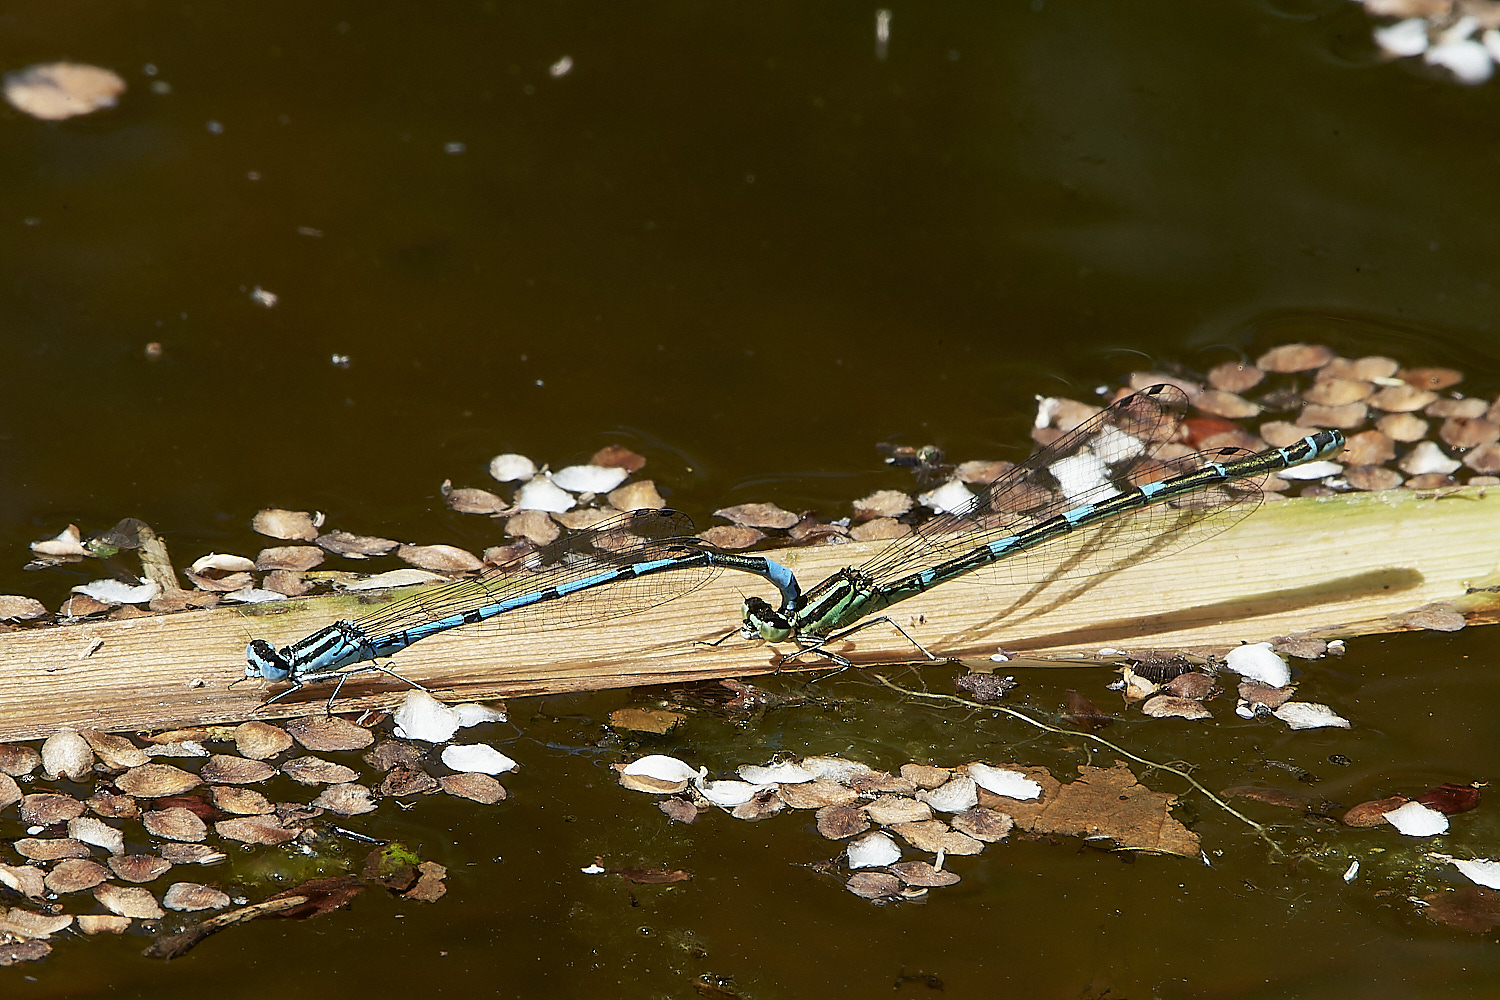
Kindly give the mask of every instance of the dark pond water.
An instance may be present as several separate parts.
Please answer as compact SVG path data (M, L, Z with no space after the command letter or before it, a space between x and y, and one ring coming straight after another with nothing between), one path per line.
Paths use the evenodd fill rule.
M586 5L46 4L0 12L0 66L73 58L117 69L131 86L117 110L54 125L0 112L0 332L6 360L0 404L0 590L59 603L78 576L22 573L27 544L75 522L90 532L131 514L155 526L182 561L211 550L254 553L249 516L262 505L325 510L339 528L482 548L494 528L443 509L438 483L484 486L490 456L516 450L560 468L615 440L641 453L670 501L707 523L712 508L753 499L833 513L874 487L909 484L880 466L876 441L936 442L962 458L1021 452L1035 392L1087 392L1140 366L1210 364L1296 338L1467 371L1474 396L1500 389L1495 328L1500 87L1462 88L1377 58L1360 8L1343 0L1138 5L893 4L886 58L876 58L876 7L846 4ZM1313 857L1291 865L1199 798L1183 804L1216 864L1098 852L1076 842L1011 844L953 864L965 880L915 906L873 907L807 867L835 853L801 817L669 827L647 798L614 787L603 720L627 694L518 703L512 800L493 809L431 799L366 824L451 867L449 896L430 907L365 896L352 909L305 924L262 924L226 933L167 967L137 958L142 938L67 943L45 963L1 972L11 996L492 995L690 996L703 975L750 996L928 995L967 996L1489 996L1500 970L1493 939L1430 927L1405 896L1451 882L1410 843L1295 821L1281 837ZM1355 730L1297 735L1257 725L1113 730L1139 754L1194 762L1211 788L1274 772L1337 802L1491 776L1499 764L1486 636L1473 632L1354 641L1347 659L1310 665L1304 695L1342 708ZM787 709L741 728L699 719L659 748L723 770L782 750L850 753L876 764L1014 759L1066 770L1089 759L1077 742L910 703L847 676L823 687L843 707ZM599 854L613 864L688 866L692 883L635 887L578 872ZM1067 688L1103 687L1097 674L1027 676L1017 703L1052 713ZM1496 856L1496 823L1482 810L1459 823L1445 850ZM1339 879L1350 851L1372 848L1363 881Z

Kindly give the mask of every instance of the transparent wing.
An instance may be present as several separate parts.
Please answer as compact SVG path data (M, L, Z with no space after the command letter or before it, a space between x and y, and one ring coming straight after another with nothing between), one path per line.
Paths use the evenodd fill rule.
M385 635L529 594L597 577L600 583L566 595L507 611L485 621L463 626L468 631L541 630L603 620L633 614L670 601L704 586L719 570L709 565L690 565L641 577L610 578L612 573L636 563L691 555L704 550L703 542L693 537L695 526L687 515L672 510L641 510L627 512L493 568L478 577L415 594L354 621L369 636Z

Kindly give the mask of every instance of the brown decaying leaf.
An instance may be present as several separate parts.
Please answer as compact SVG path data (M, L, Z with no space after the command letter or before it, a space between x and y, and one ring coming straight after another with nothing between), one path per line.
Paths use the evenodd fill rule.
M448 870L443 866L431 861L421 863L418 867L419 876L416 885L403 894L403 898L430 903L435 902L445 894L447 890L443 880Z
M627 483L610 492L607 497L610 506L621 511L645 509L651 510L665 508L665 501L651 480L643 480L638 482Z
M1127 765L1121 762L1109 769L1079 765L1080 778L1063 785L1044 768L1007 764L996 766L1018 771L1042 785L1043 793L1038 799L1022 801L980 792L980 805L1009 814L1018 828L1040 833L1109 837L1122 847L1197 857L1200 849L1198 837L1169 815L1177 795L1154 792L1139 784Z
M453 488L450 480L445 480L441 487L441 492L449 509L459 513L489 515L504 513L510 509L508 504L499 496L486 490L474 488Z
M757 543L767 537L765 533L755 528L738 525L718 525L701 532L697 537L720 549L733 550L746 548Z
M109 867L120 878L132 883L143 883L152 881L164 874L173 867L172 863L156 856L140 854L114 856L109 859Z
M1114 720L1109 716L1098 709L1096 705L1088 698L1075 690L1069 689L1066 693L1066 716L1071 724L1086 731L1092 731L1104 728L1112 724Z
M216 807L226 813L234 815L264 815L273 811L272 803L261 793L250 789L231 786L215 786L210 790Z
M304 756L284 762L281 767L281 772L300 784L307 785L348 783L358 778L358 773L349 767L311 755Z
M45 941L38 939L30 939L7 944L0 944L0 967L7 967L25 961L38 961L50 954L52 950L51 946Z
M286 730L307 749L315 752L363 749L373 743L374 737L370 731L338 717L315 716L292 720L286 724Z
M251 815L220 821L215 824L215 831L219 836L229 840L252 844L275 845L289 842L297 836L298 830L286 828L274 815Z
M312 805L346 816L357 815L373 811L376 807L369 788L359 783L344 783L327 786L314 801Z
M956 689L967 694L977 702L991 702L1001 700L1017 683L1013 678L1005 677L993 673L971 672L957 677L954 682Z
M276 773L276 769L263 761L248 759L230 755L214 755L205 761L198 774L202 780L218 784L249 784L267 780Z
M1192 720L1210 718L1212 713L1197 700L1164 694L1158 694L1145 702L1141 707L1142 714L1149 717L1162 718L1182 718Z
M1410 801L1405 796L1397 795L1378 800L1367 801L1351 807L1341 819L1346 826L1364 828L1385 826L1383 816Z
M353 559L364 559L389 554L397 549L401 543L393 540L370 536L360 536L342 531L336 530L316 537L316 545L331 553Z
M857 872L846 881L845 886L848 891L867 899L884 899L899 896L902 888L902 882L894 875L883 872Z
M48 826L73 819L82 815L85 810L84 804L70 796L53 793L32 793L24 796L21 801L20 814L22 822L28 826Z
M347 905L365 889L359 881L350 875L312 880L275 894L263 902L269 903L281 899L302 897L305 901L298 907L262 915L269 918L300 920L322 915Z
M88 858L93 854L88 845L71 838L23 838L16 840L13 844L14 849L26 859L38 861L51 861L69 858Z
M850 837L869 829L871 824L863 809L851 804L822 806L815 814L816 825L819 833L827 839L838 840Z
M672 821L687 824L693 823L698 815L698 808L689 800L678 797L671 797L661 801L658 805L662 812Z
M908 861L893 864L889 866L890 871L907 884L928 887L938 887L956 884L961 878L953 872L937 868L926 861Z
M23 796L19 786L13 778L6 774L0 773L0 812L21 800Z
M662 884L680 882L691 880L693 876L689 870L682 869L649 868L628 866L607 869L607 873L618 875L629 881L640 884Z
M166 809L142 812L141 821L146 830L154 836L167 839L190 842L201 842L207 835L206 823L192 810L180 806Z
M440 787L448 794L469 799L484 804L494 804L505 799L507 795L506 790L493 776L476 773L460 773L439 778Z
M1500 925L1500 892L1475 885L1467 885L1451 891L1433 893L1422 897L1428 905L1421 909L1422 916L1435 923L1474 933L1482 933Z
M153 763L130 769L118 778L115 783L120 790L137 798L157 798L180 794L199 786L201 782L197 776L171 765Z
M1171 696L1196 700L1203 700L1214 690L1215 682L1213 676L1197 671L1193 671L1174 678L1164 686L1164 691Z
M294 742L291 736L281 728L260 721L250 721L234 728L234 741L240 754L251 759L262 760L267 759L292 747Z
M633 474L639 472L647 463L646 458L619 444L610 444L596 451L590 460L589 464L610 468L622 468Z
M660 735L664 735L685 721L687 717L679 713L653 708L628 707L616 710L610 714L609 725L614 728Z
M783 530L790 528L801 520L798 515L769 503L746 503L716 510L713 515L747 527Z
M107 883L94 887L93 892L96 899L109 911L118 915L139 919L158 919L165 915L151 892L143 888L115 886Z
M952 769L913 763L909 763L901 766L899 773L904 778L912 783L915 788L929 790L939 788L952 778Z
M309 545L269 547L261 550L255 559L255 569L262 572L279 571L305 572L320 566L326 558L326 552L317 546Z
M1320 802L1319 798L1297 791L1271 787L1245 785L1229 787L1220 792L1223 798L1245 798L1272 805L1296 809L1310 808Z
M422 769L403 766L399 766L389 771L379 787L380 794L387 797L405 797L432 793L440 788L438 781Z
M1427 807L1449 815L1465 812L1475 808L1480 804L1481 793L1479 788L1472 785L1445 783L1419 796L1414 800Z
M0 773L15 777L21 777L29 774L41 765L41 754L33 747L0 744Z
M400 545L396 553L399 558L411 565L433 572L449 574L475 573L484 567L482 561L469 552L454 546L443 544L427 545Z

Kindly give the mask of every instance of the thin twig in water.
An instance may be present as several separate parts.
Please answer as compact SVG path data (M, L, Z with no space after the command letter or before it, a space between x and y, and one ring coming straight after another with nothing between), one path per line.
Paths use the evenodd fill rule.
M1266 828L1238 811L1184 770L1141 757L1108 740L1088 732L1065 729L1047 724L1017 710L1002 706L977 702L958 696L941 693L916 691L901 687L880 674L871 671L870 675L880 683L900 693L913 697L950 701L973 709L999 712L1013 717L1042 730L1071 737L1080 737L1097 743L1131 760L1148 767L1163 770L1181 777L1219 807L1249 826L1278 854L1286 853L1279 843L1271 837Z

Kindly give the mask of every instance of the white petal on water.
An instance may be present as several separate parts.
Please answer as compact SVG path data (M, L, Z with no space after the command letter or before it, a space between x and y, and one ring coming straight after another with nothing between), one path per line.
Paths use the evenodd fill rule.
M1287 701L1271 712L1292 729L1337 728L1351 728L1349 721L1339 716L1328 706L1317 703Z
M796 763L787 761L766 766L752 765L742 765L736 770L741 779L756 784L797 784L814 780L816 776L811 771Z
M501 482L522 481L531 479L536 473L536 466L528 457L517 454L501 454L492 459L489 466L489 471L493 478Z
M1399 808L1384 814L1383 819L1397 829L1400 833L1410 836L1432 836L1446 832L1450 828L1446 814L1431 809L1416 801L1410 801Z
M879 867L893 863L900 858L901 852L896 843L887 835L877 830L851 841L846 849L846 854L851 868Z
M1343 880L1347 883L1352 882L1357 875L1360 866L1359 862L1356 860L1351 863L1342 876Z
M1055 397L1043 397L1039 395L1035 397L1038 405L1033 427L1038 430L1049 428L1060 405L1060 400Z
M457 772L474 772L495 775L515 770L518 766L517 762L486 744L455 745L447 746L443 751L441 757L443 763Z
M1481 42L1494 60L1500 61L1500 30L1492 28L1485 31L1481 37Z
M490 722L506 722L509 716L505 710L475 703L464 703L452 707L458 718L459 727L464 728Z
M967 768L969 776L981 787L995 794L1021 800L1030 800L1039 797L1042 791L1040 784L1026 777L1023 773L1007 769L997 768L981 763L972 763Z
M552 513L566 512L575 506L576 502L570 494L555 485L546 477L537 477L527 482L518 490L515 500L516 508L524 510L539 510Z
M553 483L562 489L575 493L591 492L598 494L606 493L620 485L629 475L628 469L590 465L566 466L551 476Z
M59 557L64 556L88 557L92 553L81 544L81 534L76 525L71 524L54 538L30 543L30 548L39 555Z
M190 572L201 573L207 569L221 570L227 572L246 572L253 571L256 567L254 561L242 556L227 554L211 553L199 558L190 565Z
M978 804L976 781L970 776L959 774L935 789L917 791L916 798L929 804L934 810L953 813L966 811Z
M1480 859L1474 860L1468 860L1455 858L1444 858L1455 866L1463 874L1476 884L1492 889L1500 889L1500 861Z
M1230 651L1225 658L1225 666L1230 670L1250 679L1259 681L1271 687L1283 687L1290 682L1290 671L1285 661L1272 650L1269 641L1243 645Z
M157 584L150 582L133 587L116 580L109 579L96 581L71 588L73 592L83 594L106 604L140 604L148 602L160 592Z
M581 872L587 874L603 874L608 870L596 863L580 869Z
M695 769L682 760L665 755L655 754L637 759L623 768L623 773L630 775L647 777L666 782L682 782L695 780L706 773L706 769L700 770Z
M1424 59L1428 64L1440 66L1448 70L1462 83L1476 85L1486 82L1494 73L1494 62L1487 47L1478 40L1458 40L1433 46L1425 52Z
M1060 491L1071 501L1089 492L1092 501L1101 501L1119 493L1111 487L1108 478L1108 468L1101 457L1085 449L1052 463L1047 469L1058 482Z
M869 766L843 758L830 756L813 756L804 758L797 762L816 778L821 778L838 783L845 783L855 776L864 774L870 771Z
M1276 473L1280 478L1291 480L1315 480L1338 474L1344 470L1341 464L1329 461L1316 461L1281 470Z
M399 737L434 743L444 742L451 738L461 725L459 714L426 692L413 689L407 692L402 704L393 715L395 734Z
M1445 475L1450 474L1459 468L1461 464L1458 460L1449 458L1434 441L1420 441L1403 460L1401 464L1402 469L1412 475L1437 472Z
M716 805L728 808L750 801L756 794L769 786L734 780L700 781L696 784L699 790L707 800Z
M1376 44L1384 51L1390 55L1399 57L1421 55L1428 47L1427 24L1423 18L1410 18L1382 28L1377 28L1373 33Z
M931 509L941 513L951 512L964 508L973 501L974 495L963 483L957 480L951 480L938 488L918 496L918 501Z
M286 600L287 596L280 593L252 587L247 587L240 590L224 594L223 600L227 601L250 604Z
M560 78L570 72L573 67L573 60L571 56L565 55L549 66L549 75L555 78Z

